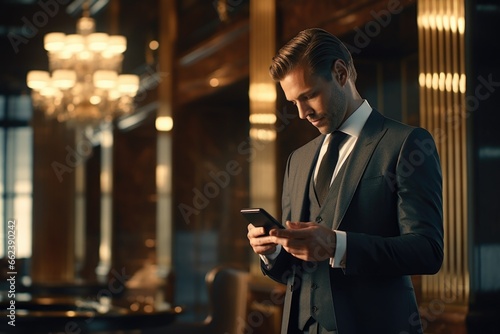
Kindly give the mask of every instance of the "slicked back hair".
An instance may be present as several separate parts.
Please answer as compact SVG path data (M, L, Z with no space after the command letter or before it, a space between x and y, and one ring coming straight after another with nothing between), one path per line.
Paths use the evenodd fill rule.
M332 80L331 70L337 58L343 60L347 67L349 77L355 82L357 74L353 62L351 54L345 45L336 37L323 29L316 28L312 28L301 31L293 38L283 46L273 58L269 71L271 76L276 82L280 81L292 70L298 65L304 65L310 70L312 74L321 76L328 81Z

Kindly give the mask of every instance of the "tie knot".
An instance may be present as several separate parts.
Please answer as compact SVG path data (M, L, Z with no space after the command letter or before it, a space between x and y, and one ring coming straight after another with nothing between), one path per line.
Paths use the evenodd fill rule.
M334 146L339 146L340 144L344 139L347 135L346 133L336 130L335 131L331 133L331 135L329 145L332 144L336 145Z

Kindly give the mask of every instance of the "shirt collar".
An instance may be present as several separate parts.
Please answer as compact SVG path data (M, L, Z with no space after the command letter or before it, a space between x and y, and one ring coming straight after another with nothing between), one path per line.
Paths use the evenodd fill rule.
M343 132L351 136L359 137L361 131L372 111L372 108L366 99L351 115L338 129L338 130Z

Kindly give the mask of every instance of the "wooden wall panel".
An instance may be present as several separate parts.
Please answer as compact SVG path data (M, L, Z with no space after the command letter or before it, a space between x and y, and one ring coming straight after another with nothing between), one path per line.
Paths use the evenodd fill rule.
M147 240L155 240L156 220L156 132L153 121L149 120L138 128L122 133L118 131L114 131L114 158L113 221L113 268L118 271L124 269L130 276L142 267L155 261L155 251L154 244Z
M33 283L42 283L71 282L74 278L74 176L74 168L77 164L84 163L75 146L74 139L74 131L68 130L65 124L60 123L52 119L46 119L43 113L39 110L35 110L32 122L33 126L33 224L32 239L33 244L31 276Z

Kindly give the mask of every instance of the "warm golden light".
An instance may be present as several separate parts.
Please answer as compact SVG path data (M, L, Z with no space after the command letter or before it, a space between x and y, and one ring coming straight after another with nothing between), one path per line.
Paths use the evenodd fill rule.
M61 69L62 70L55 70L52 75L52 82L54 86L55 87L64 90L73 87L76 81L76 74L74 71Z
M249 95L250 99L254 101L265 102L272 102L276 101L276 88L274 83L259 83L257 84L251 84L250 86Z
M251 124L275 124L277 119L276 115L274 114L251 114L249 118Z
M460 77L458 73L454 73L453 75L452 84L454 94L459 92L459 79Z
M92 105L98 105L101 101L102 100L100 96L95 95L91 97L90 98L89 100Z
M66 35L65 40L65 50L63 50L72 54L83 51L85 47L85 43L84 36L77 34L69 34L71 35Z
M168 165L164 164L158 164L156 167L156 183L157 189L166 191L168 187L168 180L170 180L171 176L170 168Z
M86 37L86 42L88 47L90 51L97 52L101 52L107 49L109 36L105 33L92 33Z
M39 90L49 85L51 79L49 73L45 71L29 71L27 75L27 83L28 87L35 90Z
M460 84L459 82L460 89L460 93L465 94L466 92L466 76L465 74L461 74L460 79Z
M210 86L213 87L218 87L220 83L218 79L216 78L211 78L209 82Z
M135 96L139 88L140 78L136 75L126 74L122 74L118 76L117 85L119 92L125 95L134 96Z
M156 40L151 40L149 44L149 48L154 51L155 49L156 51L159 47L159 42Z
M47 51L52 52L56 52L60 51L64 49L65 41L65 34L63 33L50 33L44 36L44 47Z
M173 121L172 117L168 116L161 116L156 118L155 125L157 131L171 131L173 128Z
M463 35L465 32L465 21L464 17L459 17L458 20L458 30L459 34Z
M458 31L460 34L464 34L465 30L465 17L461 16L446 14L439 14L433 13L431 14L427 14L417 18L417 25L425 29L428 29L440 31L450 31L454 33Z
M449 92L458 93L458 92L465 93L466 85L466 75L457 73L446 73L443 72L439 73L419 73L419 85L426 88L431 89Z
M52 86L48 86L41 88L39 92L41 96L48 97L48 98L55 97L61 94L59 90Z
M466 110L466 76L465 71L466 45L464 37L465 27L465 2L461 0L418 0L417 15L419 46L419 84L421 88L419 96L420 125L428 130L435 136L437 148L441 159L443 183L443 195L444 258L439 274L422 276L422 300L429 302L435 300L449 300L447 296L453 296L453 303L457 305L468 305L469 289L467 225L468 210L467 155L467 133Z
M76 312L74 311L67 311L66 314L67 317L74 317L76 316Z
M267 129L251 128L250 131L250 137L258 141L274 141L276 138L276 131L271 129Z
M140 78L136 75L119 74L123 57L118 56L127 49L126 39L124 36L95 32L95 21L84 11L84 16L77 21L77 33L67 34L60 32L50 33L44 36L44 48L48 51L50 71L30 71L27 76L27 85L32 91L33 104L42 110L46 110L46 115L68 123L71 127L76 124L95 125L105 118L110 119L122 114L129 113L133 110L133 99L139 90Z
M124 36L116 35L111 35L113 36L109 36L108 42L108 46L105 53L113 55L122 53L126 51L127 43L126 44L126 39Z
M105 70L97 70L93 75L93 82L95 86L95 87L108 90L114 88L117 84L118 76L116 72L115 71Z
M145 246L149 248L153 248L155 245L155 240L153 239L146 239L145 242Z
M107 148L112 147L113 143L113 134L108 131L102 131L101 134L100 142L102 147Z
M439 84L438 82L439 90L441 91L445 91L445 86L446 76L444 72L441 72L439 75Z

